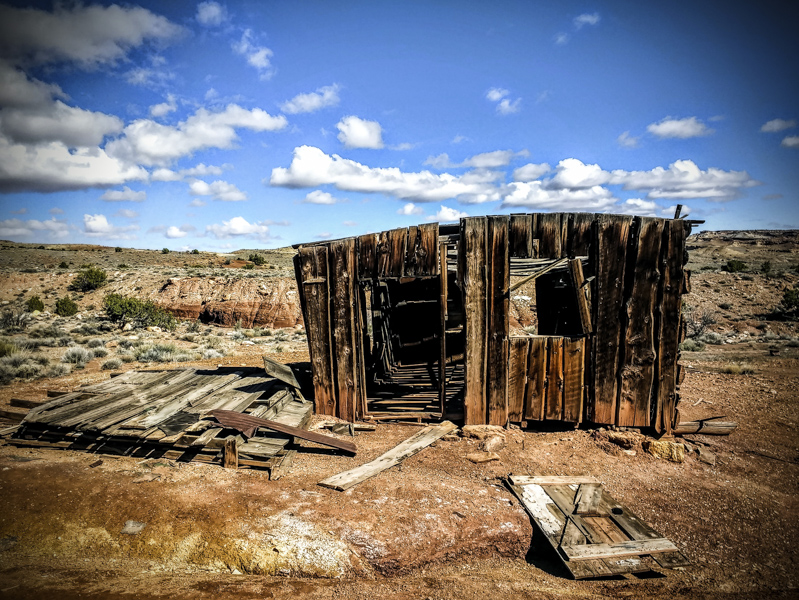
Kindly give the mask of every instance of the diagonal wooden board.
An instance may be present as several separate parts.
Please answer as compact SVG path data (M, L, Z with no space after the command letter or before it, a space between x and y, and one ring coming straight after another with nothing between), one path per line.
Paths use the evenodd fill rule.
M665 568L683 567L691 564L674 544L660 535L601 488L601 484L594 477L538 476L511 475L507 484L521 502L539 530L543 533L563 564L576 579L614 575L649 570L643 559L650 560ZM592 487L591 496L601 494L600 499L592 498L594 517L577 514L582 496L581 485Z
M345 491L363 481L376 475L385 470L398 464L405 459L417 453L445 435L457 429L457 426L448 421L446 421L438 425L426 427L394 448L372 461L348 471L337 474L319 482L321 486L341 491Z
M264 427L282 433L345 451L354 455L357 451L356 445L350 442L310 431L269 420L250 416L239 412L226 410L214 410L210 412L223 426L234 428L240 431L244 431L253 428Z

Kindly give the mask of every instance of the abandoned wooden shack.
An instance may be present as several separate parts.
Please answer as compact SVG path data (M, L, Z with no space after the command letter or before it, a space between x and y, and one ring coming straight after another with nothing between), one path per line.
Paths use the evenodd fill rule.
M651 429L668 434L678 420L679 344L682 338L681 295L689 290L685 243L692 224L684 220L581 213L541 213L462 218L456 225L426 224L337 240L296 245L295 268L311 358L316 412L348 420L411 417L426 419L461 418L465 424L528 425L535 421L584 422ZM535 328L510 327L510 308L522 291L534 300Z

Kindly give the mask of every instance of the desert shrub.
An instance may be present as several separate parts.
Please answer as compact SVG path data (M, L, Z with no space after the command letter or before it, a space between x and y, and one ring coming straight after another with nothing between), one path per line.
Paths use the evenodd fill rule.
M27 327L31 320L31 314L22 309L14 307L5 309L0 316L0 329L11 331L22 331Z
M73 346L68 348L61 358L61 362L70 364L74 364L81 367L91 360L94 356L93 352L79 346Z
M128 297L117 294L110 294L105 297L103 302L106 313L109 320L122 326L126 323L130 323L135 327L142 327L157 326L163 329L174 330L177 325L175 318L168 312L149 300L143 301L136 298Z
M178 349L174 344L166 343L158 343L137 348L134 352L135 359L141 362L184 362L192 359L191 355Z
M210 348L206 348L202 353L202 359L217 359L223 357L225 354L216 349Z
M261 266L267 263L266 258L259 254L255 253L254 254L250 254L248 260L255 265Z
M49 367L47 371L42 375L45 377L58 377L69 374L72 368L67 364L59 363L55 363Z
M274 352L277 353L283 353L285 348L281 345L277 345L274 349Z
M162 254L169 254L170 252L170 250L168 248L164 247L161 251Z
M251 263L247 263L241 266L243 267L240 268L247 270L251 270L255 268L255 265Z
M699 341L712 345L719 345L723 344L725 339L723 335L713 332L707 332L699 337Z
M212 348L218 348L221 346L222 340L219 336L212 335L205 338L205 346Z
M129 265L125 264L126 263L121 263L117 265L117 269L120 270L125 270L130 268Z
M124 250L120 247L115 247L115 252L121 252Z
M721 303L717 306L722 309L724 310L728 310L732 308L732 305L729 303Z
M191 251L191 254L197 255L200 254L200 251L196 248Z
M754 374L755 372L754 368L747 363L731 363L721 367L719 370L722 373L729 374L742 375Z
M105 343L102 339L98 338L92 338L94 339L90 339L87 343L88 348L95 348L104 347Z
M119 355L119 359L124 363L128 363L133 362L137 359L131 354L125 354L123 355Z
M190 322L187 327L187 332L190 333L198 333L201 325L199 320L195 320L195 321Z
M44 304L40 297L36 295L32 296L26 301L25 306L28 312L40 311L44 311Z
M787 341L786 345L789 347L799 347L799 338L793 337Z
M96 348L92 350L92 352L95 358L102 358L108 355L108 350L103 347L99 347L101 348Z
M101 268L89 265L87 269L80 271L68 288L73 291L85 292L97 289L105 285L107 281L107 273Z
M4 357L9 356L16 353L19 349L17 345L11 341L5 340L0 340L0 357Z
M700 311L690 306L686 306L683 312L687 330L687 337L691 338L698 337L705 333L708 327L716 323L715 315L709 310Z
M796 318L799 314L799 287L794 287L792 288L786 288L783 292L783 297L776 311L786 317Z
M688 339L680 344L680 349L684 351L693 352L699 352L705 350L705 344L699 341L691 339Z
M742 272L747 270L748 266L745 262L735 259L731 259L722 267L722 271L723 270L733 273Z
M772 265L771 261L766 261L762 263L761 268L761 272L765 275L769 275L772 271Z
M0 383L7 383L16 378L27 379L32 379L37 378L43 375L43 368L47 365L48 361L46 357L39 357L35 358L28 353L22 352L18 352L13 354L0 358Z
M58 268L63 269L68 269L69 267L69 266L66 261L63 261L59 263Z
M113 358L108 360L103 363L101 368L104 370L113 370L119 368L122 364L122 360L118 358Z

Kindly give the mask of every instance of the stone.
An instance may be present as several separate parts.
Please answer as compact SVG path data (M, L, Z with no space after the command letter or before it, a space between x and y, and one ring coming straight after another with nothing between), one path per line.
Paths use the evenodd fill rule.
M670 441L656 440L646 440L641 444L644 450L657 458L661 458L676 463L683 463L685 458L685 447L681 444Z
M130 323L126 323L123 327L122 331L125 332L133 330L133 325Z
M480 449L486 452L495 453L505 448L507 445L506 439L504 435L490 435L480 443Z
M494 425L465 425L461 431L461 436L468 438L472 438L480 440L484 440L491 435L502 435L504 438L504 430L502 427Z
M137 535L143 531L146 526L146 523L128 520L121 531L122 534L131 535Z
M714 466L716 462L716 455L712 452L700 446L697 450L698 459L699 461L709 465Z
M478 464L494 461L499 461L500 459L499 455L495 453L491 452L475 452L467 455L466 458L473 463Z
M451 434L441 436L440 440L444 442L456 442L460 440L459 436Z
M156 326L148 326L147 329L147 331L154 332L162 332L162 330L160 327Z

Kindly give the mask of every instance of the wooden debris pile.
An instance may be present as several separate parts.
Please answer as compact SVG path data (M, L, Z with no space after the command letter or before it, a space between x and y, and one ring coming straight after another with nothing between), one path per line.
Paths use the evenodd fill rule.
M312 413L313 404L304 400L298 388L258 368L228 367L211 370L199 368L151 371L130 371L103 382L62 394L30 410L7 443L18 445L72 449L98 453L223 464L225 446L236 446L237 466L268 469L273 478L289 465L295 453L293 435L262 427L253 429L247 437L235 428L227 427L213 416L214 411L232 411L300 430L307 429Z

